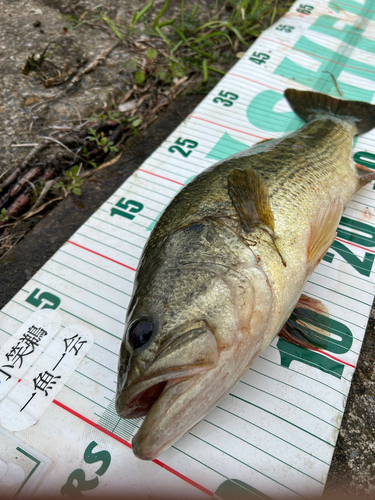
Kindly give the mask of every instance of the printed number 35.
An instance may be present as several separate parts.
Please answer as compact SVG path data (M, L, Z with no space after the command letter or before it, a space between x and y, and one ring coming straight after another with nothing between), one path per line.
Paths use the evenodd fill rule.
M227 92L221 91L220 90L219 97L214 98L213 101L215 103L221 103L225 106L227 107L232 106L234 100L238 99L238 95L231 92Z

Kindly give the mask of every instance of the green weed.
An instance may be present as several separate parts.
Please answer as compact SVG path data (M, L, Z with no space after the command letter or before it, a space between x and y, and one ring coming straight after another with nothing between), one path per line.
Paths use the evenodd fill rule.
M175 79L184 76L199 75L207 90L216 83L215 75L225 74L225 70L234 62L236 53L241 49L246 49L261 32L272 24L276 18L283 14L291 4L291 0L284 0L281 6L279 0L215 0L208 9L198 5L187 6L184 0L180 0L180 15L167 19L170 0L166 0L159 11L155 11L152 0L139 11L135 11L129 26L122 26L110 18L102 7L97 7L90 16L87 12L78 17L70 16L66 18L70 29L74 29L85 24L104 23L110 28L116 38L131 44L141 35L146 35L153 46L144 54L146 59L135 56L129 63L133 67L134 81L140 87L152 78L170 86Z
M81 166L75 165L69 169L65 173L66 179L61 180L55 183L51 189L54 190L58 189L64 192L65 196L71 192L79 196L81 195L81 186L84 182L84 179L80 177Z
M118 148L115 146L113 141L109 141L109 140L103 133L99 133L99 132L92 128L89 128L89 133L92 134L88 137L90 141L95 141L98 147L102 148L104 153L111 152L118 152Z
M6 209L4 207L0 212L0 222L4 223L5 222L9 219L9 218L6 213Z

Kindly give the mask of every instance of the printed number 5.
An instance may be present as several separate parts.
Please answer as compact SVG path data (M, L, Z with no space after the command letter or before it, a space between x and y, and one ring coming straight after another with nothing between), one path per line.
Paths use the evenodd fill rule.
M214 104L215 103L223 103L223 105L227 107L232 106L234 100L238 99L238 95L231 92L228 92L220 91L219 96L221 96L222 97L217 97L213 99Z
M61 302L61 299L55 295L49 292L45 292L41 293L38 298L37 296L41 289L36 288L25 301L29 303L37 307L38 307L42 304L44 299L47 303L43 305L42 309L49 308L53 309L57 309Z
M173 153L177 150L183 157L188 157L192 151L190 150L195 148L199 145L198 144L197 142L189 139L185 139L179 138L175 141L175 145L171 146L168 150L169 152ZM187 151L181 148L184 147L190 149Z
M269 55L264 53L260 53L254 52L250 58L249 59L253 62L259 65L266 62L270 57Z

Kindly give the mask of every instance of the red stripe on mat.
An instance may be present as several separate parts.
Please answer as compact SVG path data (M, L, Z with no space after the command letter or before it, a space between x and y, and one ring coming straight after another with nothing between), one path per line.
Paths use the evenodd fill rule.
M344 67L361 71L368 73L375 73L375 71L345 64L338 61L334 61L319 55L320 54L315 54L295 47L281 42L277 40L265 38L261 38L264 40L278 44L284 46L288 48L308 55L319 58L319 59L327 61L333 64L336 64Z
M245 76L230 72L229 72L226 74L233 76L244 79L248 81L250 81L266 87L279 92L283 93L284 91L273 87L266 84L265 83L254 80L251 79Z
M125 440L107 430L86 417L60 402L54 399L53 403L85 422L109 436L131 449L131 444ZM214 496L214 493L197 483L191 479L172 468L166 464L155 458L152 462L153 462L186 482L212 497Z
M342 360L330 354L325 351L320 350L318 349L314 349L314 351L318 352L334 360L339 362L340 363L348 366L354 368L352 369L356 369L356 366Z
M267 138L255 135L248 132L247 132L220 124L220 123L215 122L199 117L192 115L191 115L188 117L199 120L216 125L220 127L227 128L225 129L231 130L242 133L243 134L249 135L256 138L264 140L267 139Z
M357 247L366 251L366 252L375 253L375 250L372 250L369 248L356 244L346 240L339 238L336 237L335 240L340 241L338 242L346 243L353 246Z
M113 259L105 255L99 253L93 250L83 246L70 240L68 240L67 243L69 243L94 254L104 258L110 261L120 265L129 269L135 272L136 272L136 269L129 266L123 263Z
M147 171L143 169L139 168L138 171L140 171L157 177L177 184L179 185L184 186L186 185L178 181L173 180L168 178L154 173L149 171Z

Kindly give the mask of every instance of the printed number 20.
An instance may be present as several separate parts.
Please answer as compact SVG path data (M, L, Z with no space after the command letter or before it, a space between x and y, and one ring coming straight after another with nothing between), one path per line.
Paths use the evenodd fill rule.
M197 142L189 139L182 139L181 137L176 140L174 145L173 145L167 150L172 153L176 151L178 151L183 157L188 157L192 151L190 150L195 148L199 145L198 144ZM187 148L189 150L184 150L183 147Z

